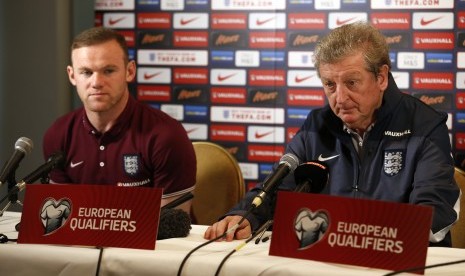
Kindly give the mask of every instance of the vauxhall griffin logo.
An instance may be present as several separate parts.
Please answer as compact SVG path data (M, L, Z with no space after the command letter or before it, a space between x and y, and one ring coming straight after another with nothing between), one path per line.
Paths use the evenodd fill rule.
M63 226L64 226L70 215L72 210L72 205L70 200L66 198L63 198L59 200L55 200L54 198L47 198L42 206L40 214L40 218L42 222L44 229L44 235L48 235L53 233Z

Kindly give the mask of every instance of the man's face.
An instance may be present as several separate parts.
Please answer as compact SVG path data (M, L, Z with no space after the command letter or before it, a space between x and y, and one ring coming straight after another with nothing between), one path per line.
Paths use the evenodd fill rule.
M124 108L127 95L127 82L131 81L135 75L135 65L133 61L126 65L124 61L123 51L119 46L116 41L109 41L104 43L76 49L72 51L72 66L68 66L67 70L70 82L75 85L79 96L87 112L93 112L100 113L118 109Z
M319 69L320 75L324 90L332 110L342 121L352 129L364 131L374 121L375 111L381 106L383 94L388 82L388 66L384 65L380 70L380 74L376 77L373 73L366 70L363 55L361 53L347 57L336 64L322 64Z

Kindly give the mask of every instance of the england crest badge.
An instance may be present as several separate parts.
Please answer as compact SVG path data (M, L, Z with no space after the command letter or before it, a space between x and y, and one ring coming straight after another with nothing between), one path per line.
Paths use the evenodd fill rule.
M128 175L132 176L136 175L139 171L139 156L137 155L125 155L123 156L124 160L123 159L124 166L124 170Z
M405 150L401 149L395 149L391 150L385 150L384 153L384 165L383 163L384 172L386 175L391 176L397 175L403 168L404 167L405 155Z

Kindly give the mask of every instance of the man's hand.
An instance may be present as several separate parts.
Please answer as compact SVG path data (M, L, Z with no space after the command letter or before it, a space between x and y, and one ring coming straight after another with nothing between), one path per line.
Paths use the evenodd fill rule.
M215 223L207 229L204 235L205 239L211 240L219 236L223 235L225 231L226 231L238 223L242 218L242 216L228 216L223 219ZM237 229L233 232L228 233L224 239L221 240L231 241L234 239L245 239L249 237L252 233L251 226L249 222L246 218Z

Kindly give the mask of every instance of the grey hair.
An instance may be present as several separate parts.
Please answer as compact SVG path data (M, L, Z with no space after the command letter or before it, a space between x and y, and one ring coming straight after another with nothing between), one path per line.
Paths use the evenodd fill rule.
M318 42L314 52L313 60L319 76L319 67L323 64L333 64L338 62L345 58L360 52L363 52L366 68L367 70L377 76L382 65L387 65L391 70L391 63L389 55L389 48L384 35L376 28L366 22L359 21L354 23L344 25L333 30Z

